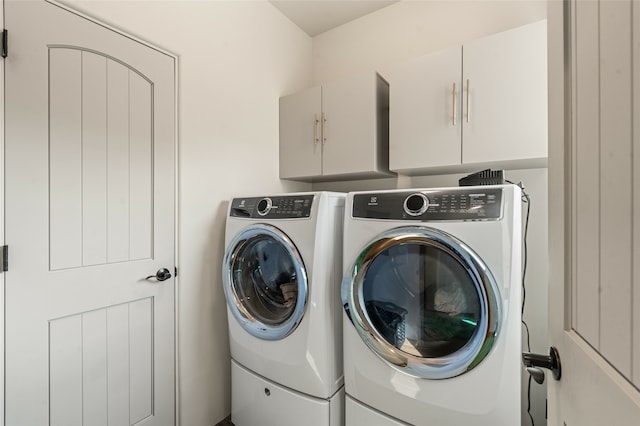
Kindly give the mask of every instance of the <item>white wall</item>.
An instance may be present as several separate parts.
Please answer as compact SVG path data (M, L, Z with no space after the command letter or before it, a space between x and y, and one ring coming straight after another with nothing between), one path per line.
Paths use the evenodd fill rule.
M405 0L317 36L313 40L313 81L314 85L373 69L385 76L390 64L402 62L417 56L464 43L477 38L546 18L546 1L504 0L495 1L479 0L441 1L435 0ZM526 170L506 170L506 178L512 181L523 183L532 200L528 240L527 298L524 317L529 326L532 352L548 354L547 326L548 264L547 249L548 209L547 168ZM420 187L456 186L461 174L416 177L400 176L396 178L360 181L317 183L312 188L342 191ZM546 383L542 386L532 382L532 414L537 426L546 424ZM528 375L523 369L523 403L526 410L527 398L526 386ZM524 416L522 425L530 424L529 418Z
M221 285L221 268L227 200L233 195L308 189L310 185L290 182L280 182L278 177L278 98L282 94L306 87L311 83L311 39L266 1L99 1L65 0L65 4L150 43L179 56L179 137L180 149L179 172L180 185L179 288L179 350L180 394L179 405L181 426L212 426L230 413L230 372L225 300Z
M404 0L317 36L313 40L313 84L319 84L359 72L375 69L385 76L389 64L405 61L422 54L457 45L480 37L546 18L546 1L539 0Z

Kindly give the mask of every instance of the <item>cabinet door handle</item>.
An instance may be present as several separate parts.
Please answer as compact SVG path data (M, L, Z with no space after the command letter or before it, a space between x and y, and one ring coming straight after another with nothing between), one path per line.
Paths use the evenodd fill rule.
M470 81L468 78L466 81L466 122L469 123L470 121Z
M322 138L322 142L323 146L325 144L327 139L326 136L325 132L326 130L326 119L325 114L326 113L322 112L322 121L321 126Z
M452 126L456 126L456 83L454 82L452 86Z
M316 145L318 141L317 133L318 127L318 123L319 121L317 117L317 113L315 113L314 116L314 132L313 136L314 140L314 145Z

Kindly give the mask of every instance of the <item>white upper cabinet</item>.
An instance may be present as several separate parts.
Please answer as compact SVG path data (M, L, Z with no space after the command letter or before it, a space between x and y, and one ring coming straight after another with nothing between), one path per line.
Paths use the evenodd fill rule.
M322 87L314 87L295 94L280 98L279 110L280 146L280 178L290 178L306 176L318 176L322 174L322 141L321 126L322 113L321 109L322 99Z
M315 181L319 180L367 178L389 176L388 163L388 138L389 84L377 74L372 72L310 89L280 98L280 177L284 179Z
M506 168L538 167L546 165L547 149L547 76L546 21L541 21L473 41L464 45L427 55L390 68L390 170L408 174L454 172L487 167Z
M462 49L460 46L417 58L410 62L393 68L390 74L390 168L402 170L454 165L460 164L462 155L461 136L461 105L460 101L462 60Z
M465 86L465 98L463 102L467 110L463 121L463 163L535 159L547 158L547 53L546 20L480 39L464 45L463 82Z

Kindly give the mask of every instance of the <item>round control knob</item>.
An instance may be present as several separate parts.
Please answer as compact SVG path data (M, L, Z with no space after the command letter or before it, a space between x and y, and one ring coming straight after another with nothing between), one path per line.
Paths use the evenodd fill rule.
M423 214L428 209L429 203L427 196L421 193L415 193L410 195L405 199L403 207L406 213L411 216L419 216Z
M272 200L269 198L263 198L258 202L257 207L257 211L260 216L265 216L271 210L272 206Z

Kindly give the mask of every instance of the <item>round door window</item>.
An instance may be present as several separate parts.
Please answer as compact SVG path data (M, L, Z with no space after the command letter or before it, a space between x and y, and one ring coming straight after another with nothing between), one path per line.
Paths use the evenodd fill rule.
M230 311L243 328L255 336L267 340L277 340L286 337L296 328L303 314L307 296L307 278L302 259L293 243L283 232L272 226L260 224L247 227L232 240L225 254L223 276L225 294Z
M442 231L424 227L404 227L391 230L375 239L363 250L354 266L349 280L345 280L343 291L344 302L353 323L366 344L381 357L403 371L416 376L435 379L454 377L474 367L487 355L497 335L500 315L498 288L489 270L475 253L461 241Z

